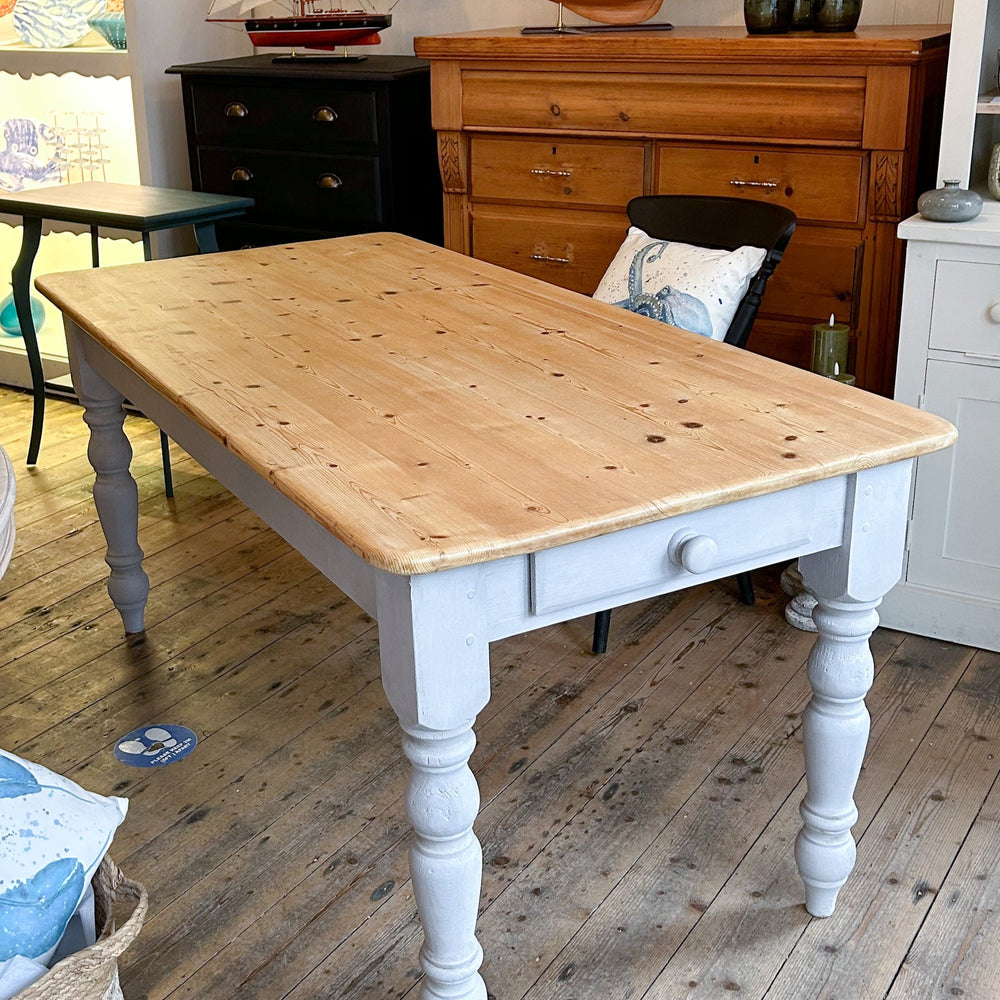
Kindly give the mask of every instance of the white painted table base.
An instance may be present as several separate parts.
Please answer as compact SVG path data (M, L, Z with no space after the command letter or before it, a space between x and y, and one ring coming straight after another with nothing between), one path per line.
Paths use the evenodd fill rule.
M378 621L384 689L404 731L403 750L412 765L406 807L414 832L409 864L425 939L419 959L425 975L422 1000L484 1000L487 991L478 971L483 955L474 932L481 885L481 850L472 828L480 805L477 783L469 767L475 717L489 699L489 641L586 614L608 605L608 580L620 581L613 603L625 603L759 566L797 558L807 587L816 596L818 637L807 668L813 693L803 720L808 791L801 807L803 826L794 848L810 914L828 916L855 862L853 794L866 746L870 720L863 700L874 676L868 638L879 621L875 609L900 573L911 465L907 460L532 553L413 576L396 576L368 565L67 319L73 375L92 434L88 455L96 472L95 500L108 543L109 591L129 633L141 631L149 586L137 537L137 490L129 471L131 450L122 428L121 400L126 396ZM731 538L715 556L703 539Z

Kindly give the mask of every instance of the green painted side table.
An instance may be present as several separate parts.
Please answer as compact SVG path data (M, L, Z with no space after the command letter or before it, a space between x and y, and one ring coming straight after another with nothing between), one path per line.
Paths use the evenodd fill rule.
M36 333L30 308L30 279L44 220L81 224L90 227L93 267L99 267L98 235L100 227L141 233L145 259L151 258L149 233L193 225L200 252L218 251L214 222L243 214L254 203L251 198L173 189L92 181L60 185L14 193L0 193L0 213L20 215L23 221L22 243L19 255L12 269L12 289L16 312L28 359L33 391L33 418L26 465L33 466L37 462L43 428L46 385ZM172 495L167 438L161 433L166 493Z

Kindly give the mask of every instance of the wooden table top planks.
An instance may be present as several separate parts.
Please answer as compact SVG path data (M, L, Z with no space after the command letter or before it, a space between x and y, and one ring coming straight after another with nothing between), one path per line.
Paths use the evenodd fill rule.
M676 329L530 278L397 234L370 235L44 276L35 285L85 331L363 559L392 573L421 573L529 552L935 451L955 440L954 427L936 416Z

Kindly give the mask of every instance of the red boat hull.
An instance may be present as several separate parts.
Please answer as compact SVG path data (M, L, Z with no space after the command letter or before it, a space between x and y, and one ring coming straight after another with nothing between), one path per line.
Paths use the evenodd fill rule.
M367 45L380 44L381 40L378 30L362 28L344 29L326 29L254 30L248 24L247 33L252 45L260 47L303 47L332 50L346 45Z

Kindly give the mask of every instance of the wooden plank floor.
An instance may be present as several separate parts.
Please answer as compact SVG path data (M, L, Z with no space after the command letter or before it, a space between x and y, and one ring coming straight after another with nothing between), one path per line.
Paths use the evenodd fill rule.
M808 693L803 667L812 639L785 625L775 574L757 574L760 601L751 609L737 603L729 581L622 608L614 614L609 652L600 658L589 653L589 620L579 620L498 642L492 650L494 696L479 718L473 763L484 802L477 827L485 858L479 935L487 956L483 973L494 1000L740 1000L996 998L1000 979L997 901L1000 896L1000 659L998 655L885 630L876 632L872 739L858 794L859 861L833 918L809 918L791 853L804 783L799 718ZM131 810L112 847L118 864L149 887L153 903L144 931L120 964L127 1000L310 1000L417 997L419 932L406 863L405 780L398 733L380 687L376 625L174 446L175 499L163 498L156 430L142 419L128 418L140 494L141 539L152 584L146 634L127 640L106 596L102 538L92 505L85 430L76 406L50 401L39 468L25 470L30 397L0 389L0 438L18 474L16 555L0 587L0 745L70 775L93 790L128 795ZM192 756L162 769L137 770L116 761L115 739L141 725L160 722L190 726L201 741Z

